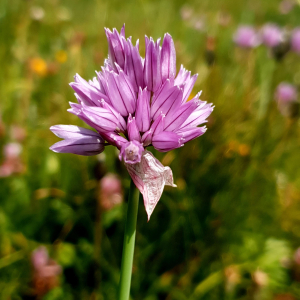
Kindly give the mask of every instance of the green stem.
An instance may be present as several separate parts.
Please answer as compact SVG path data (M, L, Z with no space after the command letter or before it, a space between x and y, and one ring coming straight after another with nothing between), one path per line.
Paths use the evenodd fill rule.
M118 296L118 300L128 300L130 295L130 290L132 270L135 240L136 230L137 215L138 211L139 197L139 190L135 186L132 180L131 180L127 212L127 217L125 227L123 250L121 268Z

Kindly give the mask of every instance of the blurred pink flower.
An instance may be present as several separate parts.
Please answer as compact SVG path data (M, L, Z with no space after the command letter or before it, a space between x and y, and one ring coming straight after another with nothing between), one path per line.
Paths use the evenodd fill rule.
M294 2L296 1L290 0L285 0L281 1L279 5L279 9L280 13L284 14L288 14L294 7L296 3Z
M113 208L115 206L123 202L123 194L121 182L119 178L116 175L112 174L107 174L107 175L103 177L100 181L100 195L99 200L103 209L105 210L109 210Z
M291 47L292 51L296 52L296 53L300 54L300 27L298 27L294 29L292 33L291 40Z
M204 18L201 18L199 17L193 20L193 28L198 31L204 31L205 29L205 23Z
M277 87L276 92L276 97L277 101L286 102L291 102L297 101L297 90L295 86L291 84L285 82L281 82Z
M2 164L0 166L0 177L7 177L15 173L20 173L24 170L24 166L19 157L22 151L22 146L18 143L9 143L4 146L3 152L4 156L4 160Z
M253 48L258 46L261 42L259 36L255 30L252 26L248 26L242 25L244 26L240 26L235 33L233 39L236 44L241 47L246 48Z
M22 146L18 143L9 143L4 146L4 157L7 159L13 159L18 158L22 151Z
M271 24L266 24L262 29L262 41L266 46L270 47L274 47L280 44L281 41L283 41L283 32L277 25L273 24L269 23Z
M44 277L55 276L59 275L62 271L61 266L56 263L55 261L50 259L48 253L47 249L43 246L40 246L40 247L34 250L31 257L34 270L39 276Z
M184 6L180 9L180 13L182 20L188 20L192 17L193 11L191 7L188 6Z
M31 259L33 267L33 283L35 292L38 296L42 296L58 285L58 275L60 275L62 271L61 266L57 264L54 260L50 259L48 253L47 249L42 246L33 251L32 254Z
M38 270L39 269L45 265L46 265L49 259L49 257L47 249L44 247L42 246L36 249L32 252L32 258L31 256L32 262L34 269Z
M277 102L279 111L283 116L290 117L294 116L295 113L297 113L298 105L297 96L298 96L296 87L293 85L288 83L282 82L277 86L275 94L275 98Z

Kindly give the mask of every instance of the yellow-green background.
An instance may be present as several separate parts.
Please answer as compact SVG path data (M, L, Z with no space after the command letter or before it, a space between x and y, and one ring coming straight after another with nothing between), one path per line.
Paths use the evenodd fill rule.
M100 223L96 216L98 179L104 169L120 174L126 199L129 186L129 175L111 147L105 150L105 161L68 154L56 154L47 149L58 140L48 129L55 124L82 124L76 117L68 113L69 101L76 101L69 84L76 72L86 79L91 79L100 68L107 54L107 44L104 27L119 29L126 22L126 35L140 40L140 52L144 56L144 35L160 38L168 31L174 38L177 54L177 70L182 63L186 68L199 75L193 93L203 90L202 99L214 103L215 109L208 123L208 130L205 135L168 154L154 152L157 157L172 168L178 189L167 187L148 224L142 201L139 208L138 225L131 294L133 300L240 299L278 299L288 300L300 298L299 268L294 259L294 252L300 245L300 139L298 118L288 119L280 115L273 97L276 86L282 81L300 85L300 56L290 52L279 62L274 60L265 46L252 50L238 49L232 41L232 36L239 24L250 24L258 28L267 22L274 22L289 29L300 25L300 8L298 4L286 16L279 12L279 0L206 0L198 1L142 0L138 1L54 0L0 0L0 113L4 128L0 137L0 149L11 140L10 129L14 124L23 127L27 132L21 157L26 169L21 173L0 179L0 299L34 299L31 295L31 251L42 244L47 246L50 254L63 268L59 286L46 295L43 299L116 299L122 246L126 203L102 214ZM44 16L40 21L32 18L38 7L43 9ZM191 9L192 14L186 21L181 18L182 11ZM257 280L258 271L263 272L263 281ZM200 30L194 27L195 21L204 26ZM208 58L214 55L214 64L208 64ZM222 15L226 22L220 25ZM208 46L214 53L206 52Z

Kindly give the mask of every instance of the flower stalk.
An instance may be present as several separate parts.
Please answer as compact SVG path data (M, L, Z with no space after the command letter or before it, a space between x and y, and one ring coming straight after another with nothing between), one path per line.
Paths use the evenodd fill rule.
M128 202L127 215L125 226L125 230L123 248L121 268L119 287L118 294L118 300L128 300L130 295L130 290L132 270L134 251L136 231L137 213L138 213L139 197L140 194L133 181L131 180Z

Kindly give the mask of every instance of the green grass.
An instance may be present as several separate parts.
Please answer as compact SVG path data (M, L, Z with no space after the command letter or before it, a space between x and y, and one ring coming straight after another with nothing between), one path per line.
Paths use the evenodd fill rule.
M129 188L129 175L113 150L107 149L101 163L97 157L81 157L70 154L55 154L48 149L57 139L48 128L56 124L84 124L66 111L75 98L69 84L77 72L86 79L92 78L107 56L107 46L104 27L119 29L126 22L126 35L140 40L140 52L144 53L144 35L160 38L168 31L174 38L177 54L177 70L181 65L199 75L193 94L203 89L202 99L214 103L215 109L208 123L208 130L205 135L168 154L154 152L157 157L172 168L178 189L166 188L149 222L141 201L139 210L131 295L134 300L241 299L300 299L299 266L294 259L294 252L300 244L300 142L298 118L288 119L281 115L273 98L276 86L283 80L300 86L300 57L290 51L281 62L275 61L264 46L251 50L239 49L232 43L232 36L239 24L252 24L258 28L267 22L275 22L289 29L299 25L300 9L299 4L287 15L280 14L278 9L279 1L182 1L118 1L1 0L0 5L0 114L2 122L0 128L0 150L7 143L15 140L11 133L12 127L18 125L26 130L21 159L24 168L21 172L0 179L0 299L35 299L32 282L31 252L41 244L46 245L50 254L63 268L57 287L49 292L43 299L116 299L123 242L125 203L107 212L97 213L99 176L105 171L120 174L126 200ZM208 65L206 49L208 36L214 39L214 63ZM187 21L180 19L183 6L192 8L192 15ZM44 18L35 21L32 17L38 7L44 10ZM222 13L230 18L225 27L218 24ZM193 28L194 19L204 22L203 31ZM278 298L288 294L293 298ZM5 159L1 153L0 163Z

